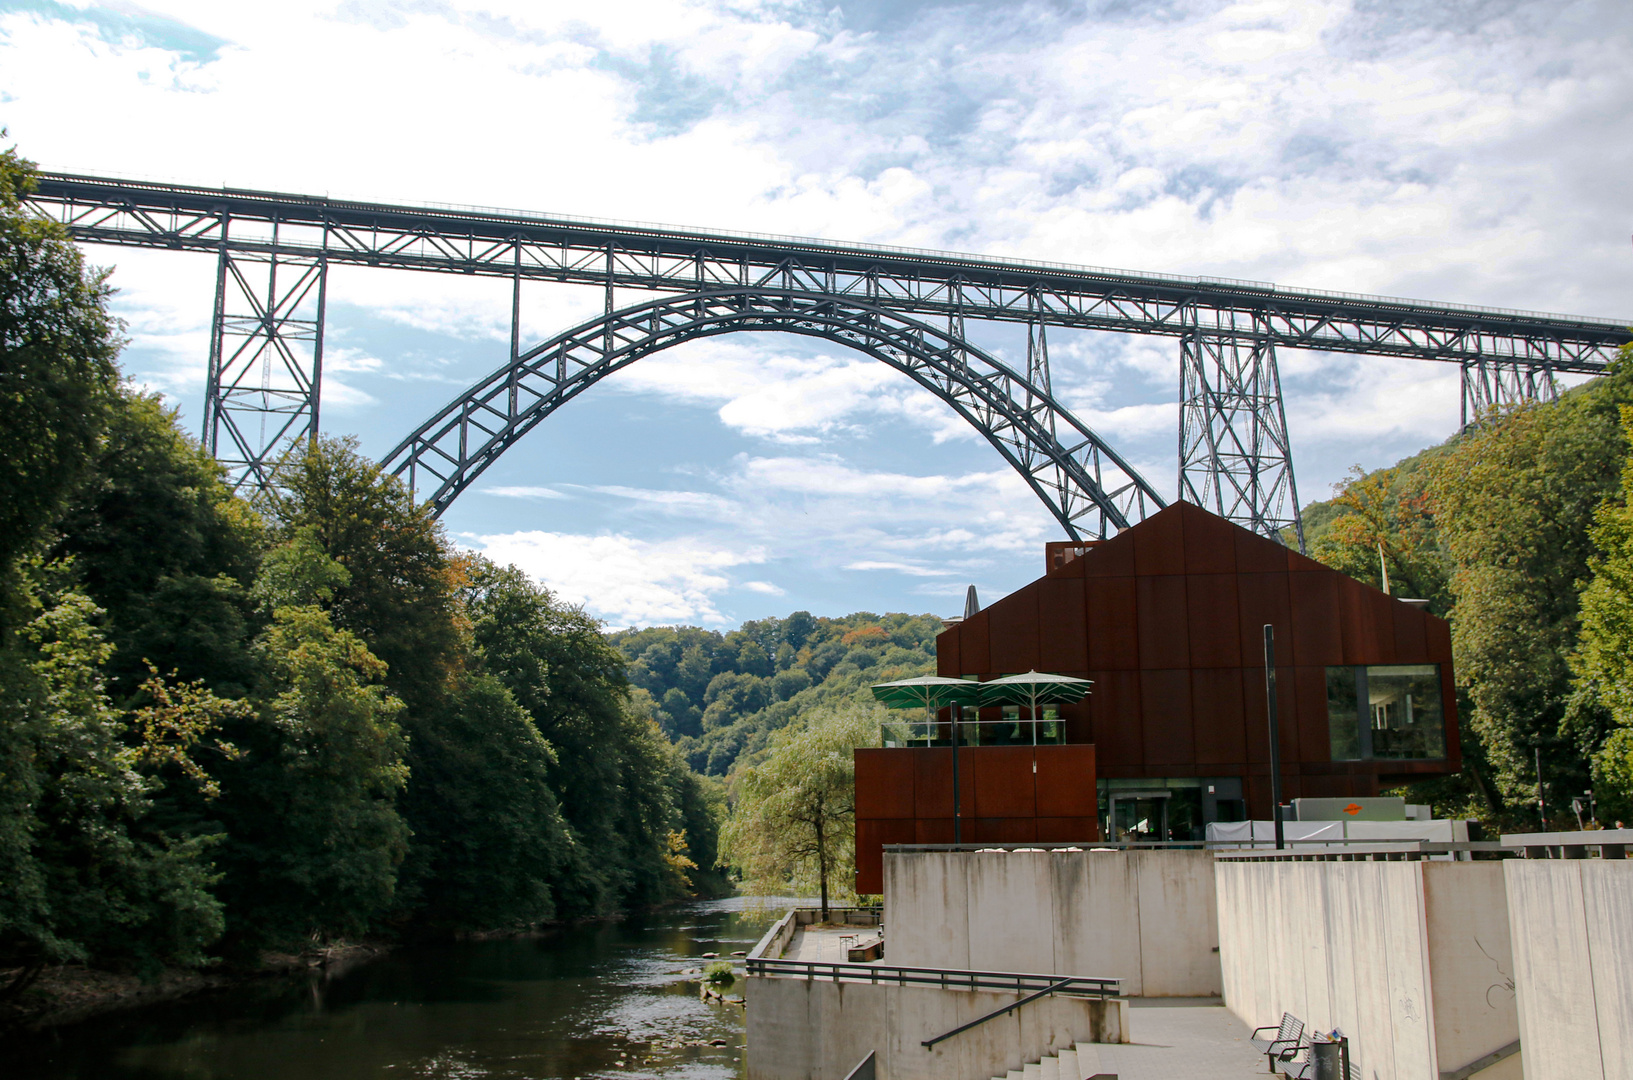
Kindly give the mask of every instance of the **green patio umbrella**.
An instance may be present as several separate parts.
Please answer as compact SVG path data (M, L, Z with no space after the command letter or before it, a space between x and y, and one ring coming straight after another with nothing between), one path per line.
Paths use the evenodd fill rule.
M914 678L873 685L871 689L876 699L893 708L922 707L929 710L951 705L978 705L980 684L972 681L938 676L923 676Z
M1046 704L1072 703L1080 700L1090 692L1092 680L1032 670L1026 673L992 680L979 684L979 704L984 706L1004 704L1027 705L1036 742L1038 706Z

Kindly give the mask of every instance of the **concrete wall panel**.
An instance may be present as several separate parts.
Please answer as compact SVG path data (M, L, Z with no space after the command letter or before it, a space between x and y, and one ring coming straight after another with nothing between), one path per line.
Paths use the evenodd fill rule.
M1213 859L1207 852L1179 850L1166 852L1144 851L1129 853L1137 883L1140 913L1139 934L1141 997L1220 995L1222 988L1215 948L1218 944Z
M1633 862L1594 860L1579 863L1583 886L1584 907L1589 948L1594 960L1593 983L1601 1053L1605 1076L1633 1077Z
M1396 1077L1436 1076L1432 1007L1422 886L1422 863L1384 863L1354 864L1379 869L1384 955L1387 959ZM1443 983L1448 993L1467 993L1467 989Z
M1423 864L1422 875L1433 1001L1435 1048L1443 1068L1455 1069L1495 1051L1511 1042L1518 1030L1518 1010L1513 984L1513 959L1502 865L1494 861L1459 865L1432 862Z
M1506 907L1498 879L1502 869L1493 863L1350 862L1244 862L1221 859L1216 866L1222 981L1227 1006L1252 1027L1276 1023L1284 1011L1298 1016L1310 1031L1340 1029L1351 1039L1352 1061L1369 1080L1431 1080L1511 1042L1518 1034L1516 1011L1495 992L1487 1004L1487 991L1509 954ZM1492 1080L1514 1073L1519 1063L1506 1063L1490 1073Z
M898 854L884 858L884 895L883 918L887 935L887 962L903 966L933 966L957 969L972 969L969 952L968 886L964 862L930 854ZM944 957L944 963L932 963L922 958L932 956Z
M1066 997L1049 997L927 1049L921 1042L1015 1001L1014 994L974 993L929 988L755 977L747 980L747 1076L753 1080L841 1080L870 1052L874 1052L877 1080L944 1080L948 1077L991 1077L1097 1036L1126 1039L1126 1030L1117 1030L1123 1014L1116 1004Z
M1136 996L1211 996L1221 992L1211 855L1195 851L1139 852L1082 852L938 853L887 855L886 960L900 965L1117 977L1124 980L1124 993ZM946 864L949 868L932 872L921 863ZM958 867L963 867L965 893L960 897Z
M1050 879L1050 855L1040 852L976 854L965 855L968 886L967 931L970 968L977 970L1049 973L1055 972L1052 928L1054 924L1053 890ZM938 961L926 964L913 960L911 966L953 967ZM914 904L903 906L929 914L927 908ZM892 962L909 963L892 955Z
M1092 852L1079 855L1075 853L1052 855L1051 879L1055 917L1052 973L1124 978L1123 994L1143 997L1140 924L1141 912L1138 882L1129 858L1117 852Z
M1592 998L1592 960L1588 940L1579 861L1508 860L1503 867L1510 918L1520 1033L1531 1080L1609 1080L1598 1055L1599 1026Z
M1537 1080L1572 1078L1606 1080L1633 1075L1633 878L1633 862L1622 860L1516 860L1503 864L1514 952L1514 974L1527 1076Z

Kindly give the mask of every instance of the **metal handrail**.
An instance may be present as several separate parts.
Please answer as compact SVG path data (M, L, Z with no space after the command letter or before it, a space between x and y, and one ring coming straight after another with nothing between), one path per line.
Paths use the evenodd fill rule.
M1079 841L1075 842L1048 842L980 843L948 844L888 844L883 846L884 852L895 854L960 852L967 853L1025 853L1037 851L1048 853L1069 853L1101 850L1148 849L1203 849L1214 843L1210 841Z
M1005 1015L1032 1001L1055 992L1066 986L1069 979L1045 988L1017 1001L921 1043L927 1050L939 1042L973 1028L999 1016Z
M1322 842L1298 841L1309 846L1302 850L1293 850L1291 840L1287 849L1260 848L1218 849L1214 851L1215 858L1222 861L1287 862L1372 860L1376 857L1414 861L1426 856L1451 855L1460 859L1484 858L1499 859L1513 857L1517 852L1495 841L1448 842L1412 840L1393 841L1370 839L1334 840Z
M1010 973L949 969L889 966L871 963L842 963L756 958L748 958L745 963L746 975L764 977L792 977L810 980L848 981L905 986L930 986L945 990L1009 992L1023 994L1033 991L1043 991L1078 997L1103 998L1120 996L1121 978L1114 978L1028 973Z

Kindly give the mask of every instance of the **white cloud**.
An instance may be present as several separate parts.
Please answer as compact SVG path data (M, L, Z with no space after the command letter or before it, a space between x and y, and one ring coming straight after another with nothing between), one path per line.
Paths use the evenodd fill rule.
M324 358L324 366L325 374L348 372L371 373L380 371L384 362L379 358L359 349L350 347L327 348Z
M786 590L770 582L753 580L742 582L739 587L752 592L774 596L782 596L788 594Z
M322 405L325 411L337 411L343 413L355 412L377 403L376 399L370 394L337 378L324 378L322 385Z
M581 487L587 491L628 500L643 509L669 515L709 517L736 515L742 509L731 500L710 492L661 489L644 489L615 485L586 486L578 485L565 485L572 487Z
M570 602L581 604L616 627L668 623L727 624L731 621L716 607L715 597L732 586L726 571L737 566L765 562L765 552L761 548L727 549L692 537L653 542L621 534L590 536L525 530L508 534L466 537L483 554L499 563L516 565Z
M847 564L844 569L856 571L892 571L914 576L928 577L945 576L955 573L953 570L900 562L864 560Z
M559 500L571 497L553 488L541 486L508 486L500 485L477 489L484 494L489 494L505 498L544 499Z
M682 345L647 358L614 376L607 385L623 391L718 407L720 422L745 434L793 445L820 443L822 434L881 422L904 421L939 441L972 436L972 430L938 398L872 357L847 355L838 347L792 352L781 348L786 337L755 334L732 339L714 338Z

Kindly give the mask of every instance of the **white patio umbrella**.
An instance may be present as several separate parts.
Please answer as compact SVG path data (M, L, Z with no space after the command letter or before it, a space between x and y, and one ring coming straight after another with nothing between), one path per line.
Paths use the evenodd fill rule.
M1046 704L1072 703L1080 700L1090 692L1092 680L1034 670L1025 673L979 683L980 705L1014 704L1027 706L1032 724L1034 744L1037 738L1038 706Z

